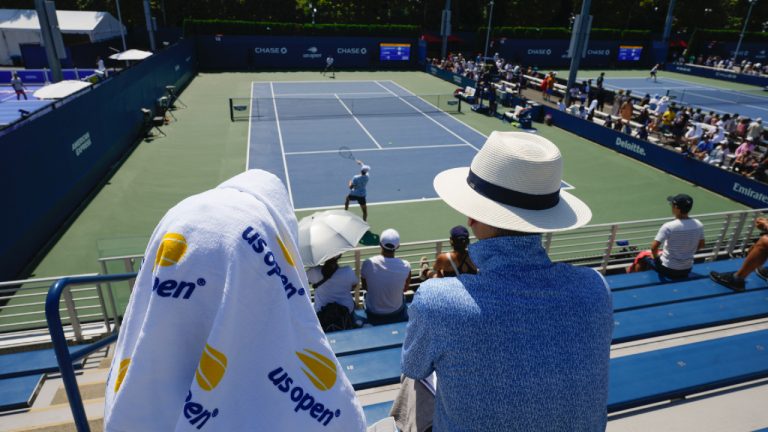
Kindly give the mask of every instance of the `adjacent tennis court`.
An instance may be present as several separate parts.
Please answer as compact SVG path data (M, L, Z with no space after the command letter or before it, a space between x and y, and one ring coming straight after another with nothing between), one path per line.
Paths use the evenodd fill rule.
M437 173L448 168L468 165L487 137L457 119L461 115L459 102L450 95L417 96L392 81L321 81L317 82L271 82L253 83L252 90L247 167L266 169L280 176L288 187L295 208L300 209L340 206L348 192L347 181L360 170L354 159L359 159L371 166L371 181L368 188L369 203L404 202L437 198L432 186L432 180ZM342 157L339 152L340 147L350 148L352 159Z
M679 104L689 105L701 108L705 111L712 111L723 114L727 113L732 114L737 113L751 118L764 117L768 116L768 93L760 89L739 91L707 86L667 77L662 73L656 82L648 78L606 78L605 87L613 90L624 89L632 90L633 94L640 96L645 94L667 96Z

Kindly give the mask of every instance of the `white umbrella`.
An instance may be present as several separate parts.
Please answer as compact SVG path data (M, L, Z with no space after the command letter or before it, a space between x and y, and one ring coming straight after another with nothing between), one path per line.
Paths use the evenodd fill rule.
M39 99L60 99L82 90L83 88L93 85L89 82L70 80L66 80L45 86L33 93L33 96Z
M124 61L133 61L142 60L152 55L152 53L150 52L135 49L131 49L126 51L114 54L109 57L110 59Z
M330 210L322 212L315 213L302 219L299 223L299 251L304 265L316 266L337 255L354 248L370 227L367 223L357 216L345 210Z

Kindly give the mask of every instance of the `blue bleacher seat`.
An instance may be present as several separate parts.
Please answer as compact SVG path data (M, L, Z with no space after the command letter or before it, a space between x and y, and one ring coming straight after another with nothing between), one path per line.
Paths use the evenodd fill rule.
M0 412L24 408L29 408L32 404L44 380L44 375L39 374L28 376L4 379L0 379Z
M22 376L58 371L58 366L53 348L38 350L7 354L0 355L0 379L11 378ZM73 363L76 369L83 367L85 358ZM70 346L69 349L71 353L88 345Z
M404 339L407 322L396 323L331 333L327 335L331 347L337 356L342 356L386 348L401 346Z
M618 312L636 308L645 307L690 300L734 294L732 290L716 283L708 278L704 279L700 278L673 283L667 283L636 288L612 291L612 296L614 311ZM768 284L756 275L752 274L747 279L746 287L748 291L760 290L768 288Z
M688 395L756 380L768 377L768 330L752 332L611 359L609 385L608 411L613 412L684 397ZM385 350L369 352L340 358L350 380L356 389L370 388L399 382L399 370L400 348L391 348Z
M379 403L365 406L364 405L363 409L366 419L368 427L379 421L383 419L388 417L392 407L392 401L387 401Z
M653 271L635 273L610 275L606 279L612 291L620 290L665 283L673 283L675 282L667 279L661 279L657 273ZM695 279L708 278L710 271L724 272L725 271L736 271L742 263L743 259L733 259L695 264L689 276L689 279Z
M613 335L613 343L619 343L703 328L761 318L768 317L768 290L755 291L733 294L719 297L694 300L615 313L614 318L615 325Z

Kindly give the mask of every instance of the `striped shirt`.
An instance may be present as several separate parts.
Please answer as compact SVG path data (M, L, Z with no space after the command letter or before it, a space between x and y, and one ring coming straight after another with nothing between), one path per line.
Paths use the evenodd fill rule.
M696 219L689 218L685 219L677 219L663 224L656 235L655 240L661 243L663 250L661 257L661 262L665 267L675 270L686 270L692 268L694 255L698 247L700 241L704 239L704 233L702 223Z

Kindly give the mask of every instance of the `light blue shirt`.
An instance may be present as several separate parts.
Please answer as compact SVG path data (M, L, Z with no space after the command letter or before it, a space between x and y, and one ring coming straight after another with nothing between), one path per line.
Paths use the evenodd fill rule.
M367 192L366 187L369 179L368 175L357 174L352 179L352 189L349 195L360 197L365 197Z
M611 296L603 278L593 269L551 263L542 246L539 235L483 239L469 247L470 257L480 270L478 275L463 274L456 278L431 279L421 285L409 309L409 319L402 357L402 372L409 377L421 380L435 371L438 376L434 424L434 431L541 431L603 431L606 427L609 356L613 325Z

